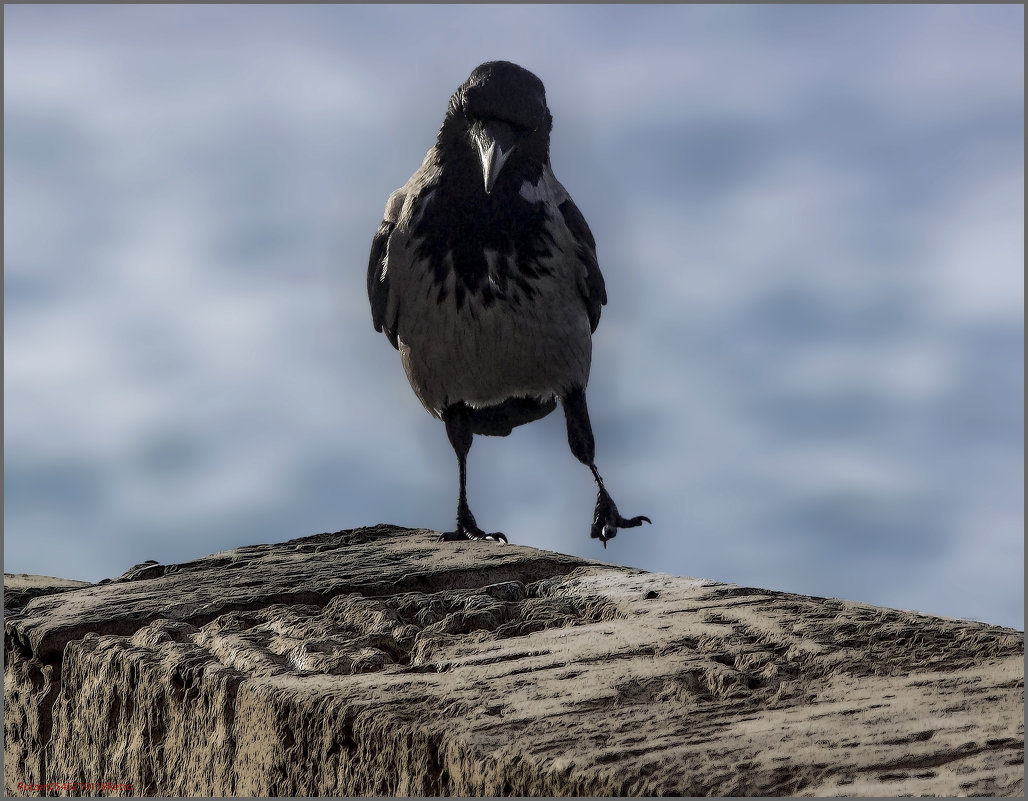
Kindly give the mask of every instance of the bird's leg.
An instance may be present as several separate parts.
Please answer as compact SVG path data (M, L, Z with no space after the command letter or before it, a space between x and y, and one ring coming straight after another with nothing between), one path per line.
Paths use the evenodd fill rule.
M451 541L471 539L508 542L505 535L500 532L487 533L479 527L468 505L466 491L466 467L467 455L472 444L473 434L467 421L459 408L451 405L443 414L448 436L457 456L459 472L459 492L455 531L441 533L440 540Z
M595 444L588 413L584 389L576 388L567 393L562 402L566 417L569 445L576 458L590 468L598 488L597 499L590 536L601 540L605 549L607 541L615 537L619 528L638 527L644 522L651 523L649 518L641 515L631 518L622 517L606 488L594 462L595 452Z

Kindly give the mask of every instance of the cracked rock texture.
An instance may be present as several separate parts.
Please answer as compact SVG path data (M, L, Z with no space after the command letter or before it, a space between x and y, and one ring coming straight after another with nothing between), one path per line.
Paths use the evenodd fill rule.
M5 601L5 793L38 796L29 786L50 783L49 794L99 794L102 783L119 785L115 792L154 796L285 795L1022 795L1024 790L1024 633L978 623L645 572L523 547L486 543L438 543L434 532L385 525L224 552L181 565L142 564L114 581Z
M4 599L3 604L5 617L18 611L33 598L43 595L49 595L91 585L89 582L35 575L17 574L4 574Z

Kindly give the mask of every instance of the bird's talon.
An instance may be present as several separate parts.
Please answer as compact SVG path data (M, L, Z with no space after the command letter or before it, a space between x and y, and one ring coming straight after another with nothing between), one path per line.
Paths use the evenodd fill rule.
M621 516L609 494L601 487L598 494L591 533L591 537L600 539L605 549L607 542L617 536L618 528L630 528L639 526L644 522L651 523L650 519L643 515L627 519Z
M486 532L475 525L464 525L458 524L457 530L440 533L439 541L477 541L500 542L504 544L509 544L506 536L501 532Z

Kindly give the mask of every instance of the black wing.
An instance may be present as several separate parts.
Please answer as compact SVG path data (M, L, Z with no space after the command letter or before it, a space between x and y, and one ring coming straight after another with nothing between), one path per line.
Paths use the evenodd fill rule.
M376 331L384 331L392 345L398 349L396 327L396 320L386 321L390 285L385 262L388 240L396 224L395 221L385 220L380 225L372 243L367 276L367 287L372 313L372 321Z
M596 254L595 240L584 217L570 197L558 206L564 220L576 243L576 255L585 268L585 272L582 290L592 331L596 329L600 318L601 308L607 301L604 279L600 271Z

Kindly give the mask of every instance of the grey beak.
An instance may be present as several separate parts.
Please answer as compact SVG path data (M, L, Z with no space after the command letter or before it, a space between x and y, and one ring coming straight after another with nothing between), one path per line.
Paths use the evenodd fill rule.
M472 136L478 149L481 162L485 191L487 195L491 192L504 165L516 147L515 134L513 128L505 122L499 121L491 121L480 126L473 131Z

